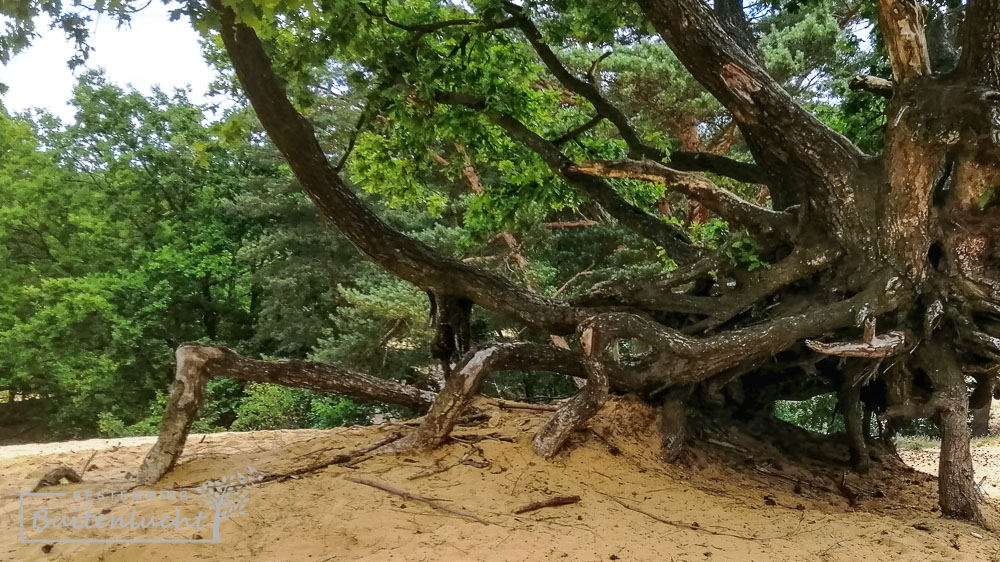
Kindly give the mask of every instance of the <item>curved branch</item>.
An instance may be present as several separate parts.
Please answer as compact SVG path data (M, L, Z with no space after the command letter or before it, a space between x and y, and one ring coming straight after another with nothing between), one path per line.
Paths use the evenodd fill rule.
M551 170L573 185L583 190L612 216L626 227L664 248L672 259L681 264L690 263L698 257L698 251L692 246L689 238L681 229L660 219L629 203L614 190L607 182L573 170L574 163L560 151L554 143L541 137L515 118L487 108L483 99L461 93L441 93L436 96L437 101L445 104L463 106L483 112L492 122L504 130L510 138L538 154Z
M830 128L795 102L789 94L733 36L704 0L638 0L639 6L688 71L717 99L726 107L738 122L758 161L770 171L769 187L780 187L781 200L794 201L803 188L815 189L821 206L840 209L855 198L855 186L851 179L859 168L863 153L847 139ZM853 229L850 219L833 212L834 226Z
M224 377L240 379L260 383L270 383L328 393L340 394L366 401L376 401L404 406L418 410L427 409L435 399L435 393L397 382L323 363L298 360L258 360L245 357L227 348L189 342L181 345L177 351L178 356L202 356L207 358L200 366L201 373L209 378Z
M543 38L539 31L520 6L507 2L504 7L515 19L517 25L547 68L566 89L583 97L605 118L615 126L633 156L650 159L659 162L667 160L668 156L664 151L643 143L640 135L631 124L627 116L600 93L593 80L586 81L575 76L565 67ZM767 176L761 168L755 165L736 161L723 156L705 153L677 151L669 154L669 164L674 168L686 171L708 171L747 183L767 183ZM593 64L595 65L611 53L605 53Z
M610 386L607 368L599 359L600 355L607 343L601 342L602 334L596 331L592 323L582 327L580 334L581 347L585 355L582 365L587 375L587 383L577 394L558 409L537 432L532 442L533 450L542 457L548 459L554 456L574 431L578 429L596 413L607 398Z
M738 224L758 233L788 237L793 233L796 217L787 213L773 211L753 204L720 187L701 175L678 171L649 160L603 160L582 163L572 167L572 171L605 178L626 178L643 180L663 184L697 201L726 220Z
M178 347L176 351L176 371L159 430L157 441L145 457L139 471L138 482L143 485L151 485L164 476L175 464L181 454L189 432L203 399L205 386L210 379L220 376L347 395L363 400L373 400L422 409L430 405L435 397L433 393L395 382L323 364L303 361L263 361L246 358L228 349L189 342Z
M616 376L617 387L639 392L651 392L680 384L697 383L747 360L776 354L807 338L813 338L830 331L857 324L866 317L884 314L897 308L905 297L900 279L880 274L879 280L852 298L823 306L804 314L797 314L779 317L757 325L702 338L691 337L634 314L626 313L604 313L589 319L581 325L584 329L593 328L602 335L602 343L621 338L635 338L649 343L656 351L656 358L639 369L629 369L626 375Z
M465 409L476 395L484 378L494 372L508 370L537 370L554 372L579 377L585 374L581 364L582 356L564 349L526 342L494 344L484 348L471 351L455 369L417 429L390 447L387 452L397 452L432 449L445 442Z

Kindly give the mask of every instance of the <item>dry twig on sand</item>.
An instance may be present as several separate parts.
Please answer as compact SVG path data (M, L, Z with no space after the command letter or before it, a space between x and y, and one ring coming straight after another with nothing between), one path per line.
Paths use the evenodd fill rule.
M437 510L465 518L472 519L485 525L489 525L489 523L476 515L442 505L439 501L414 494L392 486L369 480L346 477L345 479L352 482L369 486L407 499L424 503Z
M580 496L572 495L574 496L559 496L531 503L513 512L516 514L521 514L530 512L547 507L553 507L572 504L580 502L581 500Z

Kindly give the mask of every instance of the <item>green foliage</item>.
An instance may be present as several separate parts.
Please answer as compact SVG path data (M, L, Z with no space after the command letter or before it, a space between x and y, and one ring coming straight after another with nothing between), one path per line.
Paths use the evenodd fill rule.
M752 238L745 237L732 243L726 251L727 256L736 264L750 271L763 268L768 269L772 265L761 259L760 254L762 249L759 243Z
M82 73L72 99L77 115L67 124L47 115L0 116L0 363L0 384L26 396L43 396L51 405L51 431L59 436L148 434L156 430L172 373L173 348L187 340L216 342L252 356L313 359L415 384L424 382L432 366L426 295L369 263L339 234L326 227L246 104L216 34L218 13L195 2L173 9L172 19L189 18L205 37L206 56L218 69L217 89L237 101L221 114L191 103L184 91L144 94L109 83L99 72ZM406 27L467 17L489 25L508 18L501 1L398 0L366 4L345 0L225 0L239 18L258 32L294 105L313 123L321 145L359 194L391 226L443 253L512 278L544 296L578 297L596 283L669 271L677 266L667 252L608 219L605 210L553 172L536 154L510 138L487 117L490 112L508 113L544 139L556 139L590 120L596 111L587 101L564 90L544 68L519 29L452 25L417 33ZM744 162L753 160L726 110L692 78L632 2L530 1L520 3L569 72L592 81L628 118L644 141L664 151L710 150ZM888 75L882 48L870 35L873 9L847 2L782 0L749 7L765 64L790 94L823 120L873 154L881 150L884 100L846 87L855 74ZM217 379L208 383L200 430L328 427L411 413L295 389ZM77 45L76 65L86 57L90 7L32 0L0 3L0 63L29 44L37 18L47 14ZM717 218L694 223L683 199L657 183L618 179L609 184L634 206L684 228L699 247L719 248L734 236L728 224ZM490 376L485 393L528 400L567 395L575 389L562 377L516 372ZM619 132L605 120L559 147L575 162L630 156ZM779 416L825 432L839 427L829 396L778 405ZM546 341L547 336L477 309L472 328L476 341L523 339ZM770 267L757 240L742 236L726 250L733 263L750 271ZM124 22L137 5L129 0L98 1L92 9ZM445 92L467 93L484 100L485 112L435 102ZM715 176L718 185L766 206L758 187ZM545 223L583 221L597 224L579 228L548 228ZM629 357L639 352L626 343L619 351ZM995 193L980 204L996 204Z
M900 435L895 438L894 442L897 449L912 450L920 450L940 447L941 443L939 439L923 435Z
M808 430L826 434L836 433L845 431L843 416L837 411L837 400L835 394L824 394L802 401L779 401L775 403L775 414L778 418Z
M297 389L271 384L252 384L248 390L248 396L242 400L237 409L237 419L232 425L232 430L268 430L306 427L323 428L369 423L374 413L373 408L360 405L346 397L323 395L307 390Z
M297 395L297 389L271 384L254 384L249 387L248 395L237 408L237 418L231 428L235 430L262 430L285 429L304 426L308 419L308 411Z

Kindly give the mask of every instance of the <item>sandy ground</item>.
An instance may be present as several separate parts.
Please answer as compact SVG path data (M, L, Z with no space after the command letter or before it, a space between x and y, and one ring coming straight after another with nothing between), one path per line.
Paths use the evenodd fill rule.
M863 495L855 506L776 452L755 448L736 469L713 458L749 444L734 440L719 449L693 450L684 466L666 466L657 460L653 415L643 406L617 399L604 407L590 430L576 437L570 451L549 462L532 455L528 442L546 413L483 408L491 417L479 425L456 429L457 441L429 454L400 457L372 456L350 466L332 466L248 489L246 509L220 524L220 543L19 543L19 493L31 491L43 474L62 462L79 470L96 450L83 482L43 488L46 493L127 490L152 439L143 438L0 447L0 560L93 560L154 562L160 560L290 560L316 562L332 560L594 560L953 560L1000 561L1000 537L981 528L940 518L934 508L936 485L930 475L878 468L870 479L847 482ZM187 491L202 482L253 468L269 474L283 474L328 460L406 429L401 424L322 431L282 431L192 436L180 465L161 482L159 490ZM985 489L1000 482L999 448L975 450ZM576 494L580 502L517 515L514 510L536 501ZM432 499L458 514L435 509L413 497L403 497L347 478L366 481ZM160 498L140 502L146 512L173 512L178 499ZM96 506L114 515L140 504L108 499ZM934 452L905 453L910 461L924 468ZM121 531L80 530L86 537L121 537ZM151 528L128 535L140 539L166 536ZM192 541L210 532L176 534ZM52 504L52 513L75 508ZM987 507L996 523L996 508Z

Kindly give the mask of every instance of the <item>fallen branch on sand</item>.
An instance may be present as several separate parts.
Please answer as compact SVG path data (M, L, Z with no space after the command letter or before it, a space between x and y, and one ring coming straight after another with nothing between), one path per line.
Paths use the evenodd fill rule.
M481 518L473 514L459 510L453 509L443 505L438 501L418 495L381 483L369 480L346 477L345 479L352 482L369 486L407 499L424 503L437 510L461 517L472 519L485 525L489 525L489 523Z
M513 512L516 514L522 514L548 507L553 507L572 504L580 502L581 500L580 496L573 495L575 496L559 496L531 503Z
M73 469L65 465L61 465L45 474L39 481L33 489L32 493L36 492L43 487L57 485L63 478L72 483L76 483L81 481L80 475Z
M259 481L260 484L272 481L284 481L291 478L295 478L300 475L312 472L335 465L351 465L356 459L402 438L403 433L394 433L387 437L363 448L348 452L335 455L331 460L297 469L287 473L277 474L269 474Z

